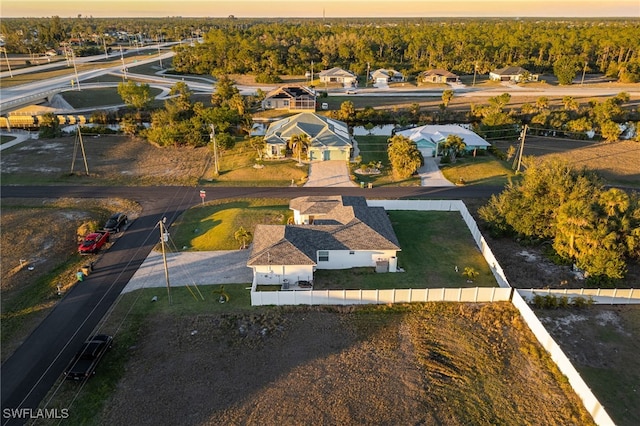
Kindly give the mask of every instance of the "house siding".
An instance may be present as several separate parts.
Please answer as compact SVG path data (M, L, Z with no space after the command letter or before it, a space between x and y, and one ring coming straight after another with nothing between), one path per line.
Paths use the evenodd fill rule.
M273 285L282 284L284 279L286 279L293 283L300 280L313 280L313 265L257 265L252 267L254 271L255 283L259 285Z
M365 250L361 251L357 250L331 250L329 253L329 261L317 261L317 269L347 269L355 267L376 267L376 261L380 259L387 260L396 255L396 250Z

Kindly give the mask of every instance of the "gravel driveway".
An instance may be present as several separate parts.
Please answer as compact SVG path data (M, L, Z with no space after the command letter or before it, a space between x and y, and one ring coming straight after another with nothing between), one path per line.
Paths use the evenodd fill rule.
M170 285L175 286L217 284L244 283L251 284L253 277L252 270L246 266L250 250L233 250L229 251L185 252L167 254L167 261L169 273ZM123 291L124 294L140 288L159 287L166 287L165 274L161 252L152 251L131 279Z

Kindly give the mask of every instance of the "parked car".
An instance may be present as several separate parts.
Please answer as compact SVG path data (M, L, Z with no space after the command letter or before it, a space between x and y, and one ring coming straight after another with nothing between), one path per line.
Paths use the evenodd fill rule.
M104 245L109 241L109 231L98 231L86 235L82 243L78 247L78 252L81 254L88 254L95 253Z
M128 222L127 214L122 213L116 213L109 218L104 226L104 230L108 231L112 233L117 233L125 227Z
M64 374L66 379L83 381L95 374L96 367L105 354L112 345L113 337L109 335L97 334L88 339L74 357L69 366L65 369Z

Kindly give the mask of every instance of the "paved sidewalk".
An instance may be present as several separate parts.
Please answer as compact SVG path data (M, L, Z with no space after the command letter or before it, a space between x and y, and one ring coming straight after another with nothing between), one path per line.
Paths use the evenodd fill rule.
M10 132L8 131L1 131L0 134L3 136L14 137L15 139L9 142L0 145L0 151L10 148L14 146L32 138L32 136L30 132L23 131L19 130L15 130Z
M167 254L170 286L176 286L218 284L251 284L253 279L252 269L246 266L250 250L232 250L229 251L187 252L171 253ZM126 293L142 288L166 287L165 272L161 253L152 251L145 260L124 289L122 293Z

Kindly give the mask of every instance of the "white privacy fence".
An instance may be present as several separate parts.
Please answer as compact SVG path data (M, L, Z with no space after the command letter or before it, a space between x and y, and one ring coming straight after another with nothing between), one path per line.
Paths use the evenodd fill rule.
M508 288L486 287L477 287L473 288L440 288L418 289L386 289L364 290L309 290L287 291L259 291L250 293L252 305L343 305L368 304L384 304L422 302L486 302L509 301L512 289Z
M531 302L535 296L543 296L552 295L558 298L564 297L568 298L568 302L572 302L579 298L585 299L595 304L640 304L640 290L636 289L589 289L582 288L578 289L517 289L517 291L526 301Z
M597 424L605 426L614 425L613 421L562 350L545 328L527 303L537 294L542 295L552 294L558 297L566 296L572 300L578 297L585 298L597 304L621 304L640 303L640 290L628 289L563 289L557 290L537 289L513 291L502 269L479 230L475 221L462 201L458 200L367 200L368 206L382 206L387 210L456 211L460 213L471 233L477 246L487 262L499 286L490 288L459 288L360 290L271 291L257 292L254 284L251 294L252 305L326 305L378 304L424 302L493 302L510 300L517 309L539 342L549 354L560 370L565 376Z
M568 358L546 329L524 299L517 292L513 294L512 303L519 311L525 321L539 342L549 354L559 369L567 378L570 384L583 403L583 404L594 420L596 424L606 426L615 424Z

